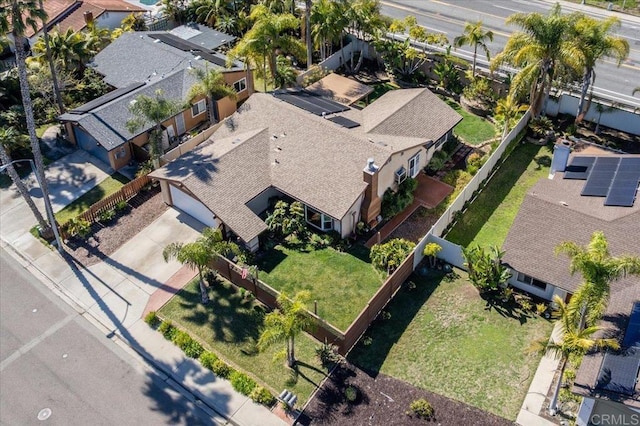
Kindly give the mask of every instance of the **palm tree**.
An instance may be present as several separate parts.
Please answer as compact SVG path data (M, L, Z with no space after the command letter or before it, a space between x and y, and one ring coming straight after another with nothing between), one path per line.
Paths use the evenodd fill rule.
M46 20L46 14L39 6L35 0L0 0L0 33L6 33L10 30L14 40L16 53L16 59L22 100L30 143L35 165L36 173L38 173L43 198L49 198L48 186L44 173L44 163L37 135L32 103L30 93L25 60L26 56L25 47L26 40L24 34L27 27L31 27L35 33L38 29L38 21L42 22ZM52 226L42 226L47 223L38 219L44 235L51 235ZM24 198L29 197L28 193L20 191Z
M188 95L191 102L197 97L205 96L208 103L208 117L211 124L215 123L219 118L215 101L228 96L236 100L236 93L233 87L229 86L224 80L223 76L217 69L210 68L206 64L204 68L195 68L191 70L198 80L190 89Z
M595 348L601 350L609 348L618 349L620 344L614 339L593 338L593 335L602 328L594 325L586 328L580 328L579 312L580 308L572 298L568 305L557 295L553 297L557 308L554 312L554 317L556 318L554 330L550 341L536 341L532 343L531 350L537 352L552 354L560 358L559 375L555 390L549 408L550 415L555 415L557 411L557 402L565 368L570 356L575 355L583 355Z
M129 104L129 109L133 116L126 124L127 130L133 134L150 124L154 127L149 132L149 142L151 158L155 168L159 168L159 158L162 153L162 122L183 110L183 103L178 101L168 99L162 96L162 90L157 90L154 97L143 95L138 96Z
M603 232L597 231L592 234L589 244L583 248L574 242L566 241L556 247L556 254L562 253L568 255L570 259L569 269L571 274L578 272L583 276L583 283L572 297L571 301L576 301L580 310L580 326L589 325L594 325L602 316L606 307L609 295L610 283L628 275L640 275L640 257L627 255L616 257L610 255L606 238Z
M361 40L368 40L385 27L381 18L380 11L380 5L378 0L358 0L354 2L348 1L343 2L342 12L345 13L346 22L351 28L351 32L355 34ZM351 63L349 66L345 61L345 65L350 73L357 74L364 60L364 55L365 43L360 42L360 52L357 64L353 65L353 55L351 58Z
M572 27L572 39L576 49L580 54L583 71L580 99L576 116L576 123L581 122L589 108L591 101L592 93L589 97L589 101L585 102L586 96L596 79L595 66L598 61L608 57L616 58L618 67L629 56L629 43L624 38L610 34L620 26L619 18L611 17L603 21L598 20L582 14Z
M27 145L29 144L24 140L26 136L21 134L12 127L2 127L0 130L0 160L2 164L7 165L7 171L14 183L38 222L39 226L44 230L47 229L48 225L41 213L36 206L27 189L14 167L9 152L12 147Z
M497 122L502 123L503 127L502 136L502 140L504 140L512 128L516 125L522 114L528 109L527 105L520 104L515 100L513 96L508 95L504 98L498 100L495 110L495 118Z
M46 48L46 56L50 69L52 80L53 89L54 95L60 114L64 114L64 106L61 95L56 71L50 48L50 43L48 31L48 27L45 18L42 22L43 26L43 35L44 41ZM43 0L39 0L39 5L40 9L44 11Z
M463 34L460 36L454 38L454 47L461 47L465 45L473 46L474 49L473 56L472 75L475 76L477 53L478 47L481 47L485 53L488 61L490 60L490 52L486 44L487 40L493 42L493 32L489 30L487 31L483 30L482 25L482 20L475 23L466 23Z
M110 29L98 27L94 21L90 21L87 25L86 31L84 33L84 37L86 44L87 49L90 55L90 56L94 56L107 46L111 41L111 34L109 30Z
M64 33L57 30L50 33L50 40L49 45L52 58L55 62L59 63L63 70L73 73L77 76L81 74L85 68L85 64L91 57L91 51L88 43L82 33L74 31L70 26ZM46 60L46 45L44 39L38 39L34 44L32 49L34 54L33 60L37 61L44 64Z
M211 26L216 26L221 18L229 15L226 6L226 2L223 0L206 0L195 6L195 16L197 21Z
M295 351L295 337L301 332L310 327L313 323L306 311L306 303L310 298L310 293L307 291L300 291L294 296L293 300L289 299L283 292L278 296L277 301L280 308L273 311L266 315L263 330L258 341L258 349L263 350L275 343L286 341L286 348L285 350L288 368L292 368L296 366Z
M299 27L299 20L291 14L285 14L277 15L272 13L263 5L254 6L249 18L254 22L253 26L229 53L229 60L242 57L251 60L256 67L262 66L262 76L265 81L265 92L267 88L267 65L273 81L276 75L277 69L276 57L280 54L290 53L297 58L303 58L305 54L305 45L289 33Z
M555 77L556 68L561 65L565 65L573 69L579 69L578 53L573 49L567 39L570 22L568 18L562 15L560 5L556 4L547 16L536 13L517 13L507 18L506 23L519 25L523 30L512 34L502 52L495 56L491 64L492 70L505 63L521 68L512 81L511 94L517 97L529 88L529 99L533 116L537 117L541 111Z
M331 53L331 47L334 41L337 41L341 34L342 30L334 22L335 15L334 11L337 7L337 3L330 0L319 0L312 5L310 20L311 26L311 33L314 45L319 49L322 61Z
M305 0L305 19L304 24L305 32L304 30L307 53L307 69L311 68L313 60L313 47L311 29L311 20L312 0Z

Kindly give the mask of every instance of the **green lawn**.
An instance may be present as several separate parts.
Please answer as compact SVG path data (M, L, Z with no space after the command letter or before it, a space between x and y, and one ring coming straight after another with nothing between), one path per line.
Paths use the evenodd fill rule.
M320 344L307 335L301 335L296 340L296 357L299 361L297 377L287 368L283 359L274 360L274 354L285 348L284 344L275 344L264 352L257 352L255 346L264 318L264 308L255 302L244 301L240 295L232 285L225 281L212 286L209 293L211 301L205 306L200 303L199 283L195 279L169 301L158 313L163 318L171 321L205 344L206 349L210 350L230 365L251 375L277 395L286 388L294 392L298 397L298 406L304 404L326 375L326 371L322 368L315 355L314 348Z
M127 178L119 173L115 173L90 190L55 214L56 219L60 224L64 224L70 219L82 213L95 203L119 190L125 183L130 182Z
M518 145L507 159L501 166L487 185L445 238L450 241L465 247L472 243L483 246L492 245L502 246L504 241L527 192L539 179L547 177L552 156L551 150L547 147L527 143Z
M412 277L417 286L413 291L403 287L387 308L391 317L374 325L367 333L373 341L367 346L360 342L349 356L350 360L364 369L389 375L434 392L469 404L511 420L515 420L538 364L540 356L527 353L531 340L548 337L552 324L541 318L515 311L490 309L474 287L466 280L466 273L459 271L462 275L452 280Z
M339 252L331 248L327 248L308 252L295 250L278 245L267 253L258 265L260 279L277 290L292 295L301 290L310 290L313 300L317 300L317 314L336 327L344 331L356 317L383 282L383 276L370 264L368 249L358 244L346 252Z
M463 117L462 121L454 127L454 133L464 140L467 143L473 145L478 145L495 137L495 127L491 122L481 117L475 115L467 111L454 101L449 99L445 99L445 102Z

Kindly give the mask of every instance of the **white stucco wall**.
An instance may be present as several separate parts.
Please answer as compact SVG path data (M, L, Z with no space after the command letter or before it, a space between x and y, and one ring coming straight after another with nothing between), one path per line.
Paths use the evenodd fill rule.
M350 208L349 211L340 221L334 220L334 230L341 234L342 238L346 238L350 236L355 231L355 227L360 220L361 216L361 211L362 203L364 199L364 192Z
M433 154L433 149L429 149L428 153L422 145L418 147L409 149L398 153L394 153L385 164L376 163L380 169L378 173L378 196L382 197L388 188L396 188L397 186L395 182L395 171L404 166L407 171L407 177L409 177L409 159L416 155L420 151L420 158L418 170L420 170L424 168Z

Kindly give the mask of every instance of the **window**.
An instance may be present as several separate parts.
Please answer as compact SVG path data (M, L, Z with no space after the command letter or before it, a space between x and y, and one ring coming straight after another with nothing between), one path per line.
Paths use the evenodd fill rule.
M239 93L247 89L246 81L246 78L242 78L234 83L233 86L236 92Z
M546 283L527 275L520 272L518 272L517 276L517 280L520 282L539 288L543 290L546 290Z
M305 217L307 222L311 225L321 230L327 231L333 229L333 219L329 216L322 213L310 207L305 206Z
M405 167L402 167L397 170L396 169L395 175L396 179L396 183L400 184L401 183L406 179L406 171Z
M126 150L124 146L117 149L114 155L115 159L117 159L124 158L126 155Z
M411 178L415 178L418 175L419 171L420 156L420 152L419 151L416 155L409 159L409 174Z
M204 99L203 99L192 105L191 109L192 115L192 117L196 117L196 116L201 114L206 111L206 103Z

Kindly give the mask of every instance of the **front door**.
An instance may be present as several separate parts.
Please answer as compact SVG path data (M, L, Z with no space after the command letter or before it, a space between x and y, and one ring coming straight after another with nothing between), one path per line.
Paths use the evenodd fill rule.
M419 172L419 165L420 161L419 160L420 154L419 152L409 160L409 175L411 178L415 178Z
M181 114L176 115L175 120L176 124L177 134L179 136L183 135L186 131L184 118L183 113L179 113Z

